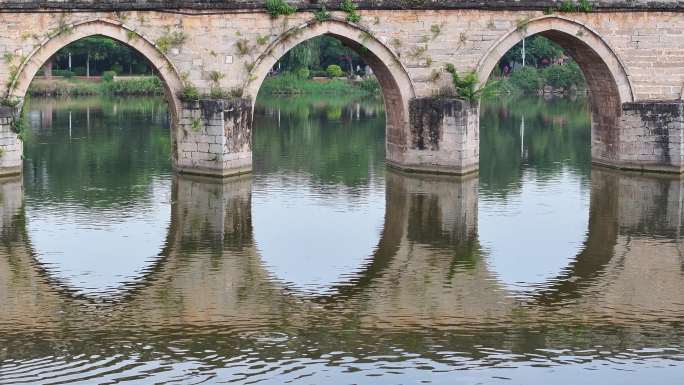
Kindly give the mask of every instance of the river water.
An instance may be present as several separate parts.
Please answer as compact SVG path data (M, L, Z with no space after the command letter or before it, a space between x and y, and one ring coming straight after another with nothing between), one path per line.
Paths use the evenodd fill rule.
M261 98L255 111L254 174L224 181L174 175L171 169L169 119L162 99L31 99L27 105L30 128L26 134L24 177L0 180L0 383L156 383L374 384L423 383L450 384L680 384L684 375L684 260L681 241L684 185L679 177L643 175L591 167L590 119L585 99L504 99L483 101L481 120L481 161L479 174L460 178L399 173L384 165L384 114L381 100L344 98Z

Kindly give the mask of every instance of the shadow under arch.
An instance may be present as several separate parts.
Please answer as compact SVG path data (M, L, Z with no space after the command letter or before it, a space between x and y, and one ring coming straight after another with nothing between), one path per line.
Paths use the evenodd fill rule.
M496 65L507 52L525 37L540 35L560 45L577 63L584 74L589 92L592 120L591 132L592 136L592 160L598 163L608 163L615 158L619 150L615 144L619 135L618 120L622 113L622 104L634 101L634 94L630 79L625 66L606 41L596 32L580 22L559 15L547 15L524 22L517 28L509 32L492 45L477 65L476 71L481 85L487 82Z
M8 88L7 98L23 101L30 84L38 71L59 50L80 39L92 36L104 36L115 40L135 50L148 60L153 70L157 72L162 81L164 87L166 99L170 106L172 117L172 125L176 125L181 109L180 101L177 96L177 92L182 88L182 81L178 71L168 58L159 50L151 40L120 22L101 18L74 23L68 26L66 30L61 31L42 42L19 66L16 77ZM172 127L173 144L177 143L175 127Z
M264 53L257 58L244 87L244 95L251 99L254 106L260 87L269 72L279 59L297 45L312 38L324 35L334 37L357 52L372 69L380 84L385 105L386 117L386 135L387 159L393 159L401 154L401 150L406 144L408 136L407 130L409 118L409 102L415 95L413 84L407 72L394 52L370 33L360 27L341 20L332 19L320 22L312 20L292 28L282 34L268 46Z

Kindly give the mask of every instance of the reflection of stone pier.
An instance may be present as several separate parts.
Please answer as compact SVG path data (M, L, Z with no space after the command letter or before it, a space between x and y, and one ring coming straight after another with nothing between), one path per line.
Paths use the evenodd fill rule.
M251 202L251 177L239 177L223 180L190 176L176 176L174 180L173 193L174 208L172 212L172 222L183 250L183 244L211 240L223 245L236 247L252 245Z
M406 221L405 235L409 241L420 244L429 245L469 247L476 241L477 235L478 188L479 182L477 176L457 177L433 175L423 175L387 172L387 211L386 227L395 226L394 218L399 217Z
M577 302L568 311L573 314L598 317L620 324L636 323L664 318L684 313L684 259L681 253L681 216L684 197L681 193L684 179L662 175L628 173L595 167L592 171L592 187L589 228L585 247L561 276L551 292L540 297L545 304L556 304L574 297Z
M385 229L380 245L397 244L391 258L367 289L362 321L369 324L381 324L389 328L435 327L439 325L467 323L477 319L507 317L513 303L489 271L486 262L480 256L477 232L478 190L479 180L476 176L463 177L433 176L387 172L387 207ZM393 243L388 237L396 238Z
M681 228L684 193L684 178L675 177L667 175L645 175L633 173L621 173L595 167L592 171L592 193L601 195L605 200L613 199L616 211L615 215L621 234L642 234L678 236Z

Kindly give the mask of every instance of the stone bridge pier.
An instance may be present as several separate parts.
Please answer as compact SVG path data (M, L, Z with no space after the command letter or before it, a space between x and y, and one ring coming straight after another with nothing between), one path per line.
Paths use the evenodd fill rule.
M21 113L23 101L33 77L60 49L81 38L98 35L118 40L146 57L163 82L172 117L171 152L174 165L179 172L222 177L249 172L252 164L251 138L253 109L262 83L275 63L296 45L322 35L334 37L359 54L371 68L379 81L386 109L386 157L389 164L403 170L458 174L466 174L479 169L479 105L478 98L462 99L485 84L506 52L522 40L539 34L559 44L579 65L588 83L592 121L592 156L595 163L618 168L677 173L684 171L684 106L681 99L684 77L684 4L668 1L590 0L590 9L564 12L557 0L500 2L442 0L434 2L391 0L380 2L355 0L356 14L343 11L336 0L325 4L329 12L321 13L321 2L304 0L288 0L298 11L288 15L269 15L262 0L220 2L197 0L135 2L115 0L69 2L0 0L0 96L3 107L0 111L0 174L16 174L22 170ZM476 74L477 82L458 91L453 84L448 66L461 76Z

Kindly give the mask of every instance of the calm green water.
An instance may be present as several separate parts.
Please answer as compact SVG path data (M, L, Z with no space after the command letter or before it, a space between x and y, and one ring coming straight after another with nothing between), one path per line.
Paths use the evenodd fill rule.
M684 375L684 259L681 253L682 179L615 172L591 167L589 118L585 100L520 99L483 102L481 120L481 173L465 178L406 175L384 166L384 112L380 101L338 98L259 99L254 132L254 174L222 182L174 175L171 170L169 122L164 101L152 99L32 99L28 106L31 128L26 139L24 177L0 181L0 383L199 383L396 384L400 383L475 384L679 384Z

